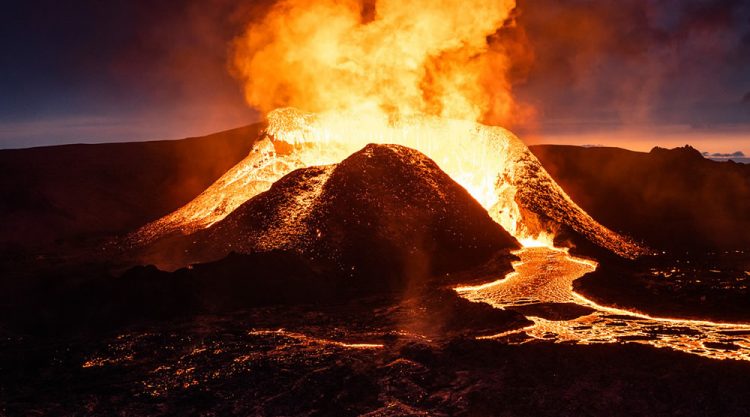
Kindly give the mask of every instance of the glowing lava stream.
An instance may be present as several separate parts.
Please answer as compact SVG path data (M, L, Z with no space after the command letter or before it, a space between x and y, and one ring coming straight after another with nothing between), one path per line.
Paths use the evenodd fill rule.
M477 286L457 287L456 291L471 301L488 303L498 308L526 308L543 303L548 307L552 305L564 310L573 304L594 310L572 319L560 320L540 317L532 313L524 312L535 324L529 327L483 338L496 339L516 334L525 334L531 338L564 342L574 342L582 344L631 342L669 348L710 358L750 360L750 324L740 323L718 323L710 321L654 317L641 313L600 305L573 291L571 282L597 267L595 262L573 257L566 250L545 248L525 248L516 252L522 260L513 264L515 271L500 280Z

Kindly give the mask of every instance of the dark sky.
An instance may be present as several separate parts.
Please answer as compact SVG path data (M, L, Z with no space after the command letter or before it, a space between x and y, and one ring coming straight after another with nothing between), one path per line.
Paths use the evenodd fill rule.
M253 17L263 14L264 4L224 0L122 1L8 1L0 6L0 147L22 147L46 144L177 138L203 134L251 123L259 116L245 105L240 88L227 71L227 45ZM750 1L660 0L524 0L519 3L518 27L497 35L527 39L527 47L518 52L514 81L517 97L537 109L534 123L514 128L533 140L557 142L611 144L636 148L636 140L649 145L671 138L678 142L698 142L704 151L719 152L750 151Z
M246 14L254 10L253 6L237 6L231 1L205 1L79 0L66 2L42 0L14 1L4 2L0 12L0 41L3 53L0 57L0 147L32 146L45 143L162 139L198 135L248 124L257 119L257 115L245 105L239 85L228 73L226 66L227 43L243 29Z

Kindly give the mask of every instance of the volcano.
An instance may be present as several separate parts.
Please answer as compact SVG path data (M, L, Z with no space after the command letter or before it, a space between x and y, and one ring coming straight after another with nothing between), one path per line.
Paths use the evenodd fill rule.
M172 269L190 264L219 260L231 252L246 253L291 251L325 263L349 275L375 277L390 287L403 286L403 279L415 280L468 269L486 262L498 254L508 260L509 250L520 248L517 241L489 216L486 210L464 189L439 168L436 163L418 151L398 145L368 145L337 164L297 169L273 184L270 189L248 200L221 220L192 234L173 233L147 245L141 255L140 263L153 263L161 268Z
M552 246L553 230L564 227L604 250L626 258L633 258L647 252L646 248L600 224L579 207L556 183L522 142L506 129L469 122L429 117L410 117L390 121L358 115L305 113L292 109L280 109L268 115L268 125L248 156L192 201L176 211L143 227L128 237L129 245L137 247L154 247L155 243L177 235L193 235L220 222L242 205L269 188L274 183L295 169L322 166L303 175L310 184L298 190L298 210L311 199L309 190L319 187L331 174L329 166L342 160L368 143L397 144L417 149L433 160L438 167L468 191L493 220L526 246ZM282 222L281 230L271 227L245 244L235 242L240 250L269 248L283 245L289 230L298 230ZM212 242L220 239L209 237L206 246L217 247ZM191 239L197 242L205 238L201 233ZM181 255L173 253L183 263L186 259ZM277 238L275 232L286 230ZM196 259L207 258L201 254Z

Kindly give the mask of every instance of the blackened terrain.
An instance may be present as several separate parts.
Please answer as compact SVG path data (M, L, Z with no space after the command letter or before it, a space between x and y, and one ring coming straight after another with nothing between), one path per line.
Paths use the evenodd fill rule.
M518 244L494 224L468 194L418 154L394 146L370 146L338 166L296 171L200 237L208 246L206 262L168 272L144 265L114 274L108 264L60 263L42 257L31 257L32 271L13 261L14 253L57 242L86 246L88 240L129 231L172 210L191 199L244 155L257 135L256 126L227 134L225 155L204 138L171 143L94 145L0 152L2 211L13 227L0 231L4 244L0 304L0 415L263 415L318 416L669 415L750 415L750 368L746 362L712 360L645 346L616 344L580 346L525 339L524 334L509 336L521 345L475 338L529 326L525 313L557 320L586 313L572 310L501 310L462 299L445 287L474 278L499 277L510 269L508 251ZM648 203L650 194L630 186L605 185L625 174L585 169L562 156L588 151L563 148L561 155L539 157L565 189L598 220L606 213L624 222L622 229L604 220L605 225L670 249L670 256L631 262L599 258L601 275L589 275L575 285L596 290L592 298L663 314L738 319L747 305L744 252L708 249L698 265L695 253L674 255L683 242L672 243L662 235L690 226L692 210ZM668 162L651 168L656 180L682 184L681 192L706 189L702 181L728 182L744 168L728 164L712 165L703 178L691 172L693 189L675 176L702 165L686 150L645 155ZM639 230L627 210L669 220L669 209L678 214L671 225ZM715 236L705 230L705 225L694 228L689 249L717 247ZM278 237L286 245L258 252L254 236ZM573 190L568 168L599 188ZM640 173L642 154L627 164L614 157L613 165ZM555 157L567 160L571 167L555 170ZM703 201L694 196L672 196L670 201ZM187 240L180 249L204 251ZM44 165L38 175L26 159ZM712 203L733 208L722 196ZM632 197L643 201L619 207ZM614 156L629 152L611 149Z
M695 253L675 257L665 255L644 257L634 262L625 262L614 260L602 264L593 272L574 282L574 289L590 298L603 304L642 311L656 316L689 318L725 322L750 323L750 251L730 251Z

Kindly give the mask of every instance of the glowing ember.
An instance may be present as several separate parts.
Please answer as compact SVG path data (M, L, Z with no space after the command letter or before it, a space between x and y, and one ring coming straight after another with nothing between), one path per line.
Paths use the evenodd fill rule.
M377 343L350 343L333 340L317 338L300 333L286 331L282 329L276 330L254 330L249 332L250 335L276 335L296 340L308 344L315 344L339 347L351 349L381 349L385 345Z

